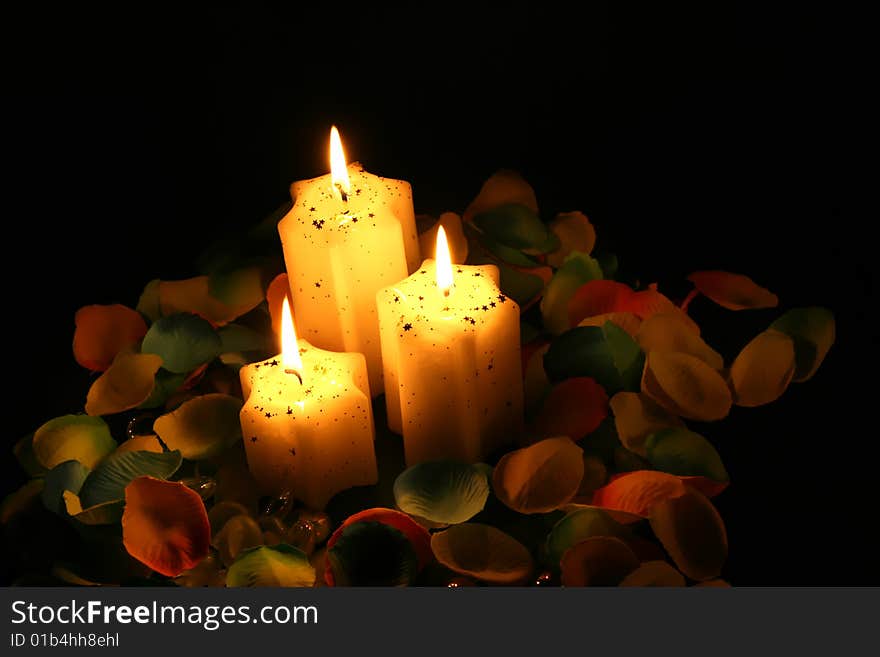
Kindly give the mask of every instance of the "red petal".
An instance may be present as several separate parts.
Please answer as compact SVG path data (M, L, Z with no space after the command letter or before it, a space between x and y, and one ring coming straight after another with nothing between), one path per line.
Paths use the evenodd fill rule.
M434 558L430 543L430 534L425 528L415 522L409 515L392 509L378 507L364 510L348 517L330 537L326 545L327 553L338 540L345 528L355 523L365 521L382 523L401 531L410 541L417 557L420 570ZM328 586L336 586L328 558L325 566L324 579Z
M603 387L590 377L579 377L565 380L553 387L543 405L535 423L535 429L538 439L554 436L566 436L576 441L595 431L608 414L608 397Z
M109 368L117 354L122 350L139 342L147 332L147 326L142 316L136 311L122 305L91 305L80 308L75 315L75 323L76 327L73 342L74 359L81 365L92 371L104 371Z
M579 288L570 299L568 304L570 326L577 326L583 318L629 309L627 306L631 297L634 293L632 289L626 285L612 280L594 280L586 283Z
M687 277L695 286L697 290L721 306L731 310L754 309L776 307L778 303L778 297L768 290L758 285L750 278L744 275L723 271L699 271L691 274Z

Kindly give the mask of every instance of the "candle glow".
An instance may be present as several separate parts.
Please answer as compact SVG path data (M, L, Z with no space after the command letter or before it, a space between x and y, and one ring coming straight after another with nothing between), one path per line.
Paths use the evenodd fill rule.
M298 346L296 334L288 297L284 297L282 308L281 347L282 362L286 372L297 375L302 380L303 365Z
M332 188L336 196L346 202L351 190L351 185L348 173L346 160L339 132L336 126L332 126L330 137L330 159Z
M437 285L444 295L448 296L451 290L453 283L453 275L451 263L451 258L444 228L440 225L437 235L435 255L436 265L436 275Z

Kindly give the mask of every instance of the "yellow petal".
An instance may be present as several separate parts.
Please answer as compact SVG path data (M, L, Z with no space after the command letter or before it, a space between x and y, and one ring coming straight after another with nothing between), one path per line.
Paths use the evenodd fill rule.
M117 355L112 364L92 385L88 393L85 408L87 414L93 416L115 414L138 406L149 398L154 388L155 376L162 363L162 357L148 353L132 353L122 352Z
M648 436L657 431L667 428L684 426L683 421L660 406L649 397L641 393L623 391L614 395L610 401L610 405L614 416L616 430L621 443L629 450L643 457L647 456L644 443Z
M730 380L734 391L736 404L740 406L752 407L770 403L780 397L789 384L795 371L795 352L793 340L783 333L771 329L760 334L744 347L733 363L730 370Z
M642 391L656 402L679 416L700 421L714 421L728 416L732 402L731 393L726 382L719 373L697 357L688 354L675 352L652 352L647 354L642 380Z
M583 450L567 437L545 439L528 447L511 452L502 457L493 471L493 489L499 500L509 507L521 513L542 513L552 511L572 499L577 492L584 473Z
M645 352L658 351L687 353L700 359L714 369L721 370L724 364L722 356L703 341L701 337L693 332L690 326L682 320L683 313L672 314L666 313L658 313L647 318L642 322L637 335L637 341Z

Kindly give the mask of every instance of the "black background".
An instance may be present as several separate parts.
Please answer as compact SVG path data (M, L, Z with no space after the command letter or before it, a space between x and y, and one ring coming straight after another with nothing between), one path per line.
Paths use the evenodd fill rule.
M871 415L876 354L874 240L868 237L872 214L857 212L856 191L867 178L860 120L866 117L867 78L860 78L861 45L844 20L819 7L709 3L677 9L654 6L618 15L605 3L365 3L354 7L240 2L184 10L117 4L111 9L33 6L2 21L3 133L5 430L9 444L48 419L81 408L89 380L70 353L74 310L89 303L134 303L147 280L188 277L200 250L219 235L241 233L286 199L289 182L325 173L327 128L339 124L350 159L360 159L369 170L413 183L417 212L461 211L495 169L516 168L534 185L545 218L561 210L583 209L597 228L600 250L618 253L625 276L655 282L674 298L686 293L683 276L707 267L744 272L779 294L782 308L824 304L837 314L838 341L814 381L792 386L778 403L758 409L735 409L729 420L701 429L717 444L734 482L717 502L727 523L731 552L726 575L736 584L876 584L876 424ZM691 306L709 341L730 358L782 310L730 313L701 298ZM21 483L10 471L3 488Z

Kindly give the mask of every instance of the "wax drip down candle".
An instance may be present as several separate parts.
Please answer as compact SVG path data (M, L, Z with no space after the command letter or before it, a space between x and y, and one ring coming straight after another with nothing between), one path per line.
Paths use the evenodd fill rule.
M523 398L521 372L519 307L499 290L499 270L493 265L479 266L451 265L445 233L442 228L438 231L436 260L426 260L412 276L380 291L377 296L384 368L384 378L389 427L403 436L407 465L430 460L450 459L471 462L479 461L518 435L523 425Z
M374 445L374 427L366 366L363 354L329 352L314 347L304 339L297 340L287 298L283 305L282 352L278 357L242 367L240 377L245 401L240 418L248 465L263 494L277 495L289 492L312 509L323 509L333 495L350 487L374 484L378 479Z
M278 224L292 296L300 322L301 336L320 348L362 353L366 358L371 390L377 396L383 391L381 354L376 306L376 291L404 278L418 266L420 259L411 188L408 182L384 178L368 173L358 164L347 165L338 132L334 126L331 131L330 153L331 173L311 180L295 182L291 187L292 209Z

